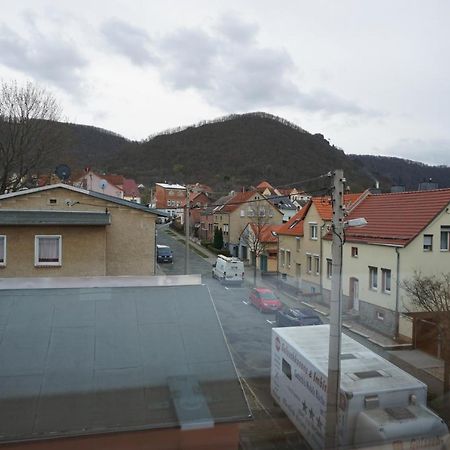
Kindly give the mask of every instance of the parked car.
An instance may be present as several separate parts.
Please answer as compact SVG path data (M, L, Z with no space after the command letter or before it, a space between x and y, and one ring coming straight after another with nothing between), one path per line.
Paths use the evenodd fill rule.
M301 326L310 325L319 325L323 323L320 317L314 310L307 308L287 308L277 311L276 316L276 323L277 327Z
M218 255L217 259L212 268L212 277L217 279L224 283L237 284L241 284L244 279L244 266L242 261L235 257L227 257L223 255Z
M173 253L170 247L165 245L157 245L157 262L164 263L164 262L169 263L173 263Z
M265 288L253 288L250 292L249 299L252 304L262 312L273 312L278 310L282 308L282 303L273 291L269 289Z

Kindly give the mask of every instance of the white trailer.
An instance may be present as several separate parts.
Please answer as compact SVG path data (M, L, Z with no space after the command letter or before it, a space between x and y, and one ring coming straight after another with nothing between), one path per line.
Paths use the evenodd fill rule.
M341 447L359 448L372 447L379 449L438 449L443 448L449 431L443 420L426 407L427 391L426 385L346 335L342 335L341 374L341 384L338 435ZM329 325L311 326L279 328L272 328L271 393L273 397L299 430L313 449L324 449L327 392Z

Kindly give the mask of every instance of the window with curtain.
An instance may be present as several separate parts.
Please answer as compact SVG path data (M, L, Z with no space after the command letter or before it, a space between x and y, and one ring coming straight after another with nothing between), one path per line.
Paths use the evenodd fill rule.
M61 236L36 236L36 243L35 241L36 249L36 255L35 265L61 265Z

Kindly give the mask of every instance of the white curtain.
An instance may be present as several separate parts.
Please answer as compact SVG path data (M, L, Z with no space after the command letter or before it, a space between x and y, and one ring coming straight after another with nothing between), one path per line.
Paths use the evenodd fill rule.
M39 237L39 249L38 247L39 255L39 262L59 262L59 238L55 237L51 237L45 238Z

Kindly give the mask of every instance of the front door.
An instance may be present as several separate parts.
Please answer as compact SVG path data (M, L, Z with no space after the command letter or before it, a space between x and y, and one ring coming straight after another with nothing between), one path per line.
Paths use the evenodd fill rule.
M267 272L267 256L265 255L261 255L260 258L260 270L263 272Z
M355 278L350 278L350 294L351 302L353 310L358 312L359 310L359 280Z

